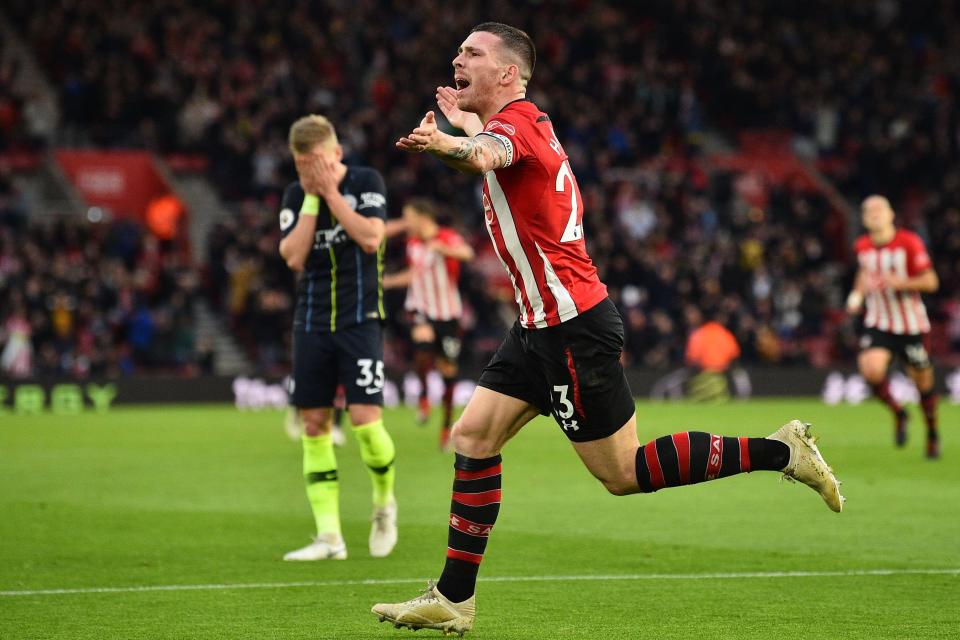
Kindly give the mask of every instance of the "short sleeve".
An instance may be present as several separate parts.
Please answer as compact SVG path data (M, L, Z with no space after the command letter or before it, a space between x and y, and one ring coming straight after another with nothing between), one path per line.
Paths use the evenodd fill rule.
M932 262L924 244L920 237L912 234L909 239L908 248L908 275L912 277L920 274L928 270L932 267Z
M362 184L356 209L357 213L366 217L377 217L386 221L387 215L387 198L385 182L379 172L371 169Z
M279 222L281 233L281 237L285 237L290 233L297 223L304 197L304 193L298 182L294 182L287 186L283 194L279 216Z
M503 144L507 153L507 159L504 167L508 167L521 161L528 156L529 152L520 132L520 128L510 115L504 114L496 114L486 125L484 129L479 135L491 136Z

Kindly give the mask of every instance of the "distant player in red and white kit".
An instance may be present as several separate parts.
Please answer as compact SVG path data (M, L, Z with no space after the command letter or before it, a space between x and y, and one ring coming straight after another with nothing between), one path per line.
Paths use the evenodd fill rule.
M885 196L874 195L865 199L862 205L862 223L867 232L856 240L855 246L859 267L854 286L847 300L847 309L852 313L860 313L865 305L864 329L858 361L859 369L877 397L891 409L895 417L895 443L904 447L907 436L908 412L891 396L887 374L894 355L905 360L907 373L917 386L927 427L926 456L932 459L939 457L939 439L937 427L937 398L934 388L934 372L924 341L930 330L930 323L920 294L935 292L939 287L939 280L923 242L914 232L896 228L894 221L895 214Z
M463 309L459 288L461 263L473 260L474 250L457 231L437 224L437 206L429 199L417 198L409 201L404 205L402 219L388 222L387 231L388 237L405 231L407 235L406 254L407 268L399 273L384 275L384 288L408 287L405 308L412 318L411 337L415 347L414 368L421 383L417 422L426 422L429 417L430 406L427 394L427 375L434 366L443 377L443 420L440 433L440 447L446 448L449 440L453 409L453 393L456 382L462 337L461 320Z
M496 520L501 499L501 449L529 420L551 412L587 468L615 496L701 482L753 470L778 470L816 489L833 511L841 511L842 501L837 481L814 444L806 425L795 419L767 438L723 437L702 432L685 432L662 437L641 446L637 435L634 402L620 363L624 337L623 323L586 251L582 223L584 213L579 189L569 161L548 117L524 96L535 65L535 48L527 33L497 22L475 26L453 61L456 88L439 88L437 99L448 120L469 137L454 137L438 130L433 112L428 112L417 128L397 142L397 147L412 153L428 152L458 171L484 176L483 197L487 229L499 257L514 284L520 317L482 374L477 389L453 429L452 439L457 453L445 566L438 582L410 601L372 607L379 620L414 629L429 628L461 634L472 627L475 615L475 582L488 538Z

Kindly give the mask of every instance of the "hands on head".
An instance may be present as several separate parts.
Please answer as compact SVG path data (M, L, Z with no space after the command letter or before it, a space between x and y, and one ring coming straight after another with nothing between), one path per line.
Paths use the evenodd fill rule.
M298 156L295 160L299 180L304 191L309 194L322 196L338 189L338 182L336 174L336 163L321 155L311 154Z

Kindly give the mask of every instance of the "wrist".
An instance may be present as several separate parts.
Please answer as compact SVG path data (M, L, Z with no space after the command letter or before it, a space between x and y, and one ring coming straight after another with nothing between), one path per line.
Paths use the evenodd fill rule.
M862 305L864 297L862 293L857 290L852 290L847 299L846 304L849 309L858 309Z
M304 216L317 217L319 213L319 196L308 193L305 194L303 202L301 206L300 215Z
M326 189L319 194L319 198L320 197L329 204L330 201L342 196L339 190L339 185L334 185L333 187Z

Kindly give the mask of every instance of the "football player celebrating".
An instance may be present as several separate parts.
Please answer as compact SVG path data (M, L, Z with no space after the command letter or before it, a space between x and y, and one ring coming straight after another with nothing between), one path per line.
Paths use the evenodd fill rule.
M525 96L535 63L535 48L526 32L500 23L483 23L472 30L453 61L456 89L439 89L438 102L450 121L468 135L456 138L438 130L433 112L428 112L417 128L397 142L397 147L412 153L428 152L456 170L482 176L486 226L497 253L514 284L520 316L479 378L477 389L452 430L456 457L446 559L439 581L411 601L373 606L373 614L396 625L461 633L471 628L475 617L475 587L478 570L501 503L501 449L530 419L551 413L589 471L614 495L651 492L757 470L779 471L815 489L835 512L843 508L838 483L817 449L805 423L791 420L768 438L724 437L703 432L686 432L660 437L642 446L638 440L634 402L620 362L624 336L622 320L584 247L582 198L568 158L554 131L549 117Z

